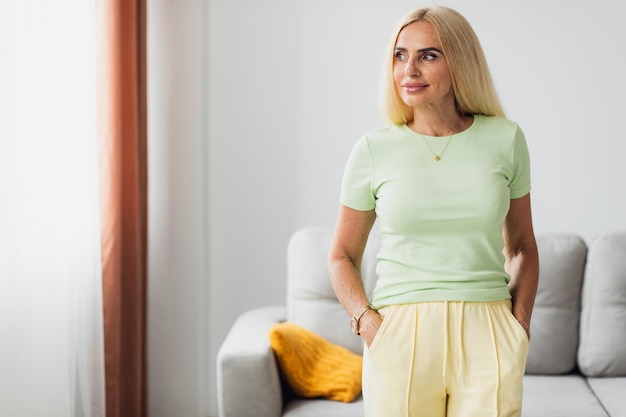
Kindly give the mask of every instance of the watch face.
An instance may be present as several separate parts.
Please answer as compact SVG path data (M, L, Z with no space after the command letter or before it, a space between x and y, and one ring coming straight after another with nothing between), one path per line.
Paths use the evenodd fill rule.
M354 334L357 335L359 334L357 328L357 320L354 318L352 318L350 323L351 325L351 329Z

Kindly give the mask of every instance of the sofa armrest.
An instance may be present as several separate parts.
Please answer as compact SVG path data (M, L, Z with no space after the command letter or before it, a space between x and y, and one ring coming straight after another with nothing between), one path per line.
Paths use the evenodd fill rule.
M254 309L243 314L235 321L219 350L217 357L217 380L218 408L220 417L278 417L282 415L283 397L278 367L269 341L268 330L274 324L286 319L286 306L273 306Z

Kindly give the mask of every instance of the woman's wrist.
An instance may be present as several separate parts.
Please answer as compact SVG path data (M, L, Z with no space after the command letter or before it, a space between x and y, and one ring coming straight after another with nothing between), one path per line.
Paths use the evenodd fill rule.
M360 335L360 322L362 317L369 311L374 309L372 305L368 303L358 311L351 319L351 327L353 334L358 335L356 336Z

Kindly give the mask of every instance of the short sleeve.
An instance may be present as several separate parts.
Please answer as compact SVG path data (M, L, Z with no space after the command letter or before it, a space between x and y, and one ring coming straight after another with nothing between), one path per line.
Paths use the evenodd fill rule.
M355 145L348 159L344 172L341 190L340 199L341 204L350 208L361 211L368 211L375 208L375 197L372 186L372 175L373 169L372 158L366 135L363 136Z
M524 133L519 127L517 127L514 140L514 144L511 155L512 159L512 167L513 171L509 182L510 196L513 199L522 197L530 192L531 188L530 161L529 153Z

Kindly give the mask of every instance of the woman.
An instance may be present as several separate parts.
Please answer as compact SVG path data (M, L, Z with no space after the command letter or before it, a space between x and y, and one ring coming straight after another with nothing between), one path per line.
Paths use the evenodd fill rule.
M336 230L329 257L329 269L334 290L351 319L353 332L365 341L363 391L367 417L432 416L519 416L521 412L522 383L530 335L529 329L538 280L538 257L531 217L529 156L524 136L517 124L504 118L479 41L468 22L457 12L446 7L418 9L403 19L393 35L388 49L384 85L385 109L391 125L365 134L356 144L345 168ZM382 238L377 267L378 279L370 301L366 296L360 275L361 259L368 236L377 218Z

